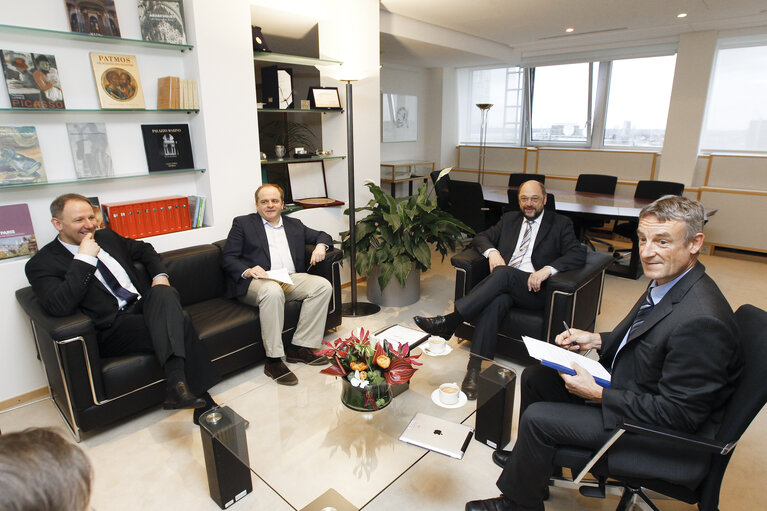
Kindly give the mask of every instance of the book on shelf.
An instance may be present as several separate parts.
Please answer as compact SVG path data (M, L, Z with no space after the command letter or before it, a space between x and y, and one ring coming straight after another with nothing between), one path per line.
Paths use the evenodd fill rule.
M203 226L205 200L205 196L188 196L188 213L191 229L198 228Z
M35 127L31 126L0 126L0 187L6 185L40 183L47 181L44 165Z
M75 168L76 175L78 179L114 176L114 171L106 131L105 123L66 123L67 131Z
M186 79L180 81L180 109L196 110L199 109L197 82L196 80Z
M161 125L141 125L149 172L194 168L193 158L188 124Z
M197 221L195 227L198 228L202 227L204 224L204 220L205 208L207 201L206 197L200 195L200 199L198 204Z
M66 0L65 4L71 31L76 32L94 35L121 37L121 35L117 18L114 0L88 0L87 2Z
M105 215L109 220L109 228L121 235L130 238L139 238L191 229L192 227L188 211L188 198L184 196L171 196L139 201L128 201L103 204Z
M0 206L0 259L5 259L29 255L33 255L38 251L37 243L29 210L28 204L25 203Z
M98 228L100 229L105 228L105 224L104 217L98 196L94 196L92 197L87 197L88 200L93 208L93 212L96 217L99 224Z
M186 44L183 7L182 0L138 0L138 9L141 32L143 40L177 44Z
M65 104L55 57L52 55L24 52L12 50L0 50L0 59L12 108L57 109L65 109Z
M110 109L145 109L145 104L136 56L130 55L108 53L90 52L91 65L101 108Z
M180 77L169 76L158 78L157 109L177 109L181 108L179 99L180 89Z

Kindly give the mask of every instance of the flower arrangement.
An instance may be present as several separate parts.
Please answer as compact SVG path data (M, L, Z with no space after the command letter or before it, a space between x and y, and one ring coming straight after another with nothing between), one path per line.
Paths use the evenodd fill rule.
M331 365L320 372L324 374L343 377L348 386L342 395L342 399L346 405L356 409L368 409L377 410L388 404L391 398L388 389L389 385L401 384L409 381L421 363L415 360L419 355L411 356L407 343L396 349L387 341L379 342L367 330L360 328L343 341L340 337L332 342L322 341L327 348L316 353L331 358ZM360 402L353 402L355 395L360 396Z

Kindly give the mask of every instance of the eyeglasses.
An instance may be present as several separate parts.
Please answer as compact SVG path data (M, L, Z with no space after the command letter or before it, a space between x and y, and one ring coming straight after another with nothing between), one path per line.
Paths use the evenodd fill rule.
M542 198L538 196L526 197L528 196L520 196L519 199L520 203L524 203L531 202L534 204L537 204L541 202Z

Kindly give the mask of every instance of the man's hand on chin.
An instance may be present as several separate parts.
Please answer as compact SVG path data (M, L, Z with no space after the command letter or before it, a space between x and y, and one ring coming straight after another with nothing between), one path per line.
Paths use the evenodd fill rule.
M84 236L79 245L78 252L80 254L96 257L100 250L100 247L94 238L94 233L89 233Z
M161 285L170 286L169 280L167 276L161 275L157 275L152 281L152 287L156 286L157 285Z
M559 373L565 383L567 391L584 399L598 402L602 402L603 388L597 384L592 375L587 371L577 364L573 363L572 368L576 371L576 375L571 375L561 372Z

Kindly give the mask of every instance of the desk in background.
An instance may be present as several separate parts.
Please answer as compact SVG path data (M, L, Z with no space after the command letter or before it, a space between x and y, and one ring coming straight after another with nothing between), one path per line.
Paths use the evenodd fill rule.
M422 160L396 160L398 161L381 162L381 183L390 183L391 187L391 196L396 197L395 192L396 184L401 183L408 183L408 191L409 195L413 195L413 181L422 181L427 184L430 173L435 170L435 162ZM413 176L413 167L426 167L424 176L420 174L424 171L419 172Z

